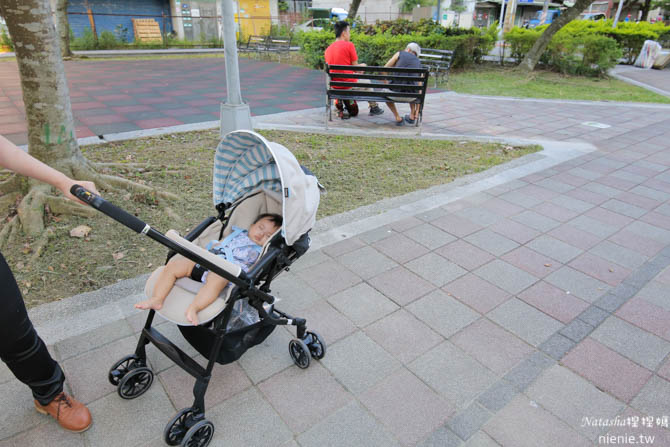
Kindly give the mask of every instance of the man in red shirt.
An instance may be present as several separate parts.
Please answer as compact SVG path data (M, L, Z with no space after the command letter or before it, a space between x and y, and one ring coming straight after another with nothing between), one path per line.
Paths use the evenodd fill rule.
M358 64L358 58L354 44L350 42L350 29L349 24L345 21L339 21L334 26L336 39L325 51L325 60L328 65L340 65L365 66L366 64L362 63ZM369 115L381 115L383 111L376 102L368 102L370 110ZM357 82L357 79L338 78L333 81L350 82ZM342 74L353 73L353 71L343 70ZM348 88L346 87L338 87L341 88Z

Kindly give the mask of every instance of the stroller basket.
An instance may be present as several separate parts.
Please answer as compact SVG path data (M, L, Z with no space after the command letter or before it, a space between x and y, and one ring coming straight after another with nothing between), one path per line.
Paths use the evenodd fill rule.
M250 348L261 343L280 325L296 326L296 338L289 342L289 353L297 367L308 368L311 359L322 359L326 352L326 344L316 332L307 330L305 319L291 316L277 309L270 289L272 281L309 248L309 231L314 223L319 200L319 184L313 175L299 165L291 153L281 145L269 142L255 132L237 131L226 135L217 148L214 173L214 202L219 216L208 218L183 238L172 230L163 234L141 220L78 185L73 186L71 191L76 197L136 232L147 236L170 249L168 257L180 254L233 284L209 306L197 314L202 325L194 326L183 320L184 300L192 299L195 293L189 292L189 279L179 279L167 297L159 313L176 324L184 337L208 361L204 368L152 326L156 310L150 310L135 351L112 365L109 372L109 380L123 399L134 399L145 393L153 382L154 374L147 361L146 345L150 343L196 379L193 405L179 411L167 424L164 431L164 441L169 445L208 445L214 435L214 424L205 418L205 395L215 363L226 364L237 360ZM269 239L254 266L247 273L234 264L220 259L203 248L208 239L221 239L230 232L233 225L248 227L249 218L266 212L279 212L283 218L282 228ZM147 282L147 294L151 293L158 271ZM200 318L205 311L212 315L206 321Z

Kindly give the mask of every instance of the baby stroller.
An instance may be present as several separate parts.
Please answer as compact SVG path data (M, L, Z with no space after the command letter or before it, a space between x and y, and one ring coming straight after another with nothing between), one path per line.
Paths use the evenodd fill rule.
M213 185L214 202L218 215L205 220L183 238L172 229L164 235L137 218L77 185L73 186L72 193L83 201L135 231L149 237L171 249L168 256L184 256L230 281L232 286L226 288L212 304L197 314L201 325L193 326L185 319L185 310L202 284L187 278L179 279L158 312L165 318L177 324L183 336L208 362L204 368L151 326L156 311L150 310L134 354L122 358L111 367L108 378L123 399L133 399L145 393L153 383L154 374L147 364L146 345L152 343L169 358L196 379L193 405L178 412L167 424L164 430L164 440L168 445L207 446L213 437L214 425L206 419L204 399L214 364L227 364L240 358L247 349L264 341L279 324L296 326L297 337L289 342L289 353L298 368L308 368L311 358L322 359L326 352L326 344L316 332L307 331L305 319L290 316L274 307L275 298L270 294L271 281L308 250L310 243L309 232L314 223L319 202L320 186L315 176L300 164L286 148L250 131L234 131L225 136L216 149ZM203 248L212 239L222 239L232 231L232 225L247 229L256 216L268 212L283 215L283 225L267 242L254 266L246 274L240 267L212 254ZM145 292L150 297L161 267L146 281Z

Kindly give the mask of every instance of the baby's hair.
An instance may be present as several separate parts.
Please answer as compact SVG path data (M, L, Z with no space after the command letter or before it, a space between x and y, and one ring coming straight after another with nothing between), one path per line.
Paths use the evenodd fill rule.
M265 213L260 215L259 215L253 223L255 224L256 223L265 218L269 218L270 221L274 223L277 227L281 227L282 225L283 219L281 215L274 213Z

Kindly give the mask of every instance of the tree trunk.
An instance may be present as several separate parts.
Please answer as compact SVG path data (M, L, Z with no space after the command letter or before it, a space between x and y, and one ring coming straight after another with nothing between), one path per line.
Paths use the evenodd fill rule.
M541 17L539 24L539 25L543 25L545 23L547 16L548 10L549 0L544 0Z
M67 12L68 4L68 0L56 0L56 25L59 36L61 48L61 55L63 58L72 57L72 53L70 47L70 30Z
M649 12L651 7L651 0L645 0L642 10L642 14L640 20L641 21L647 21L648 19Z
M533 71L541 56L544 52L549 44L554 34L560 30L561 28L574 19L590 5L593 0L577 0L573 7L567 9L557 18L552 22L538 39L518 67L525 71Z
M348 14L347 18L352 20L356 17L361 1L362 0L352 0Z

